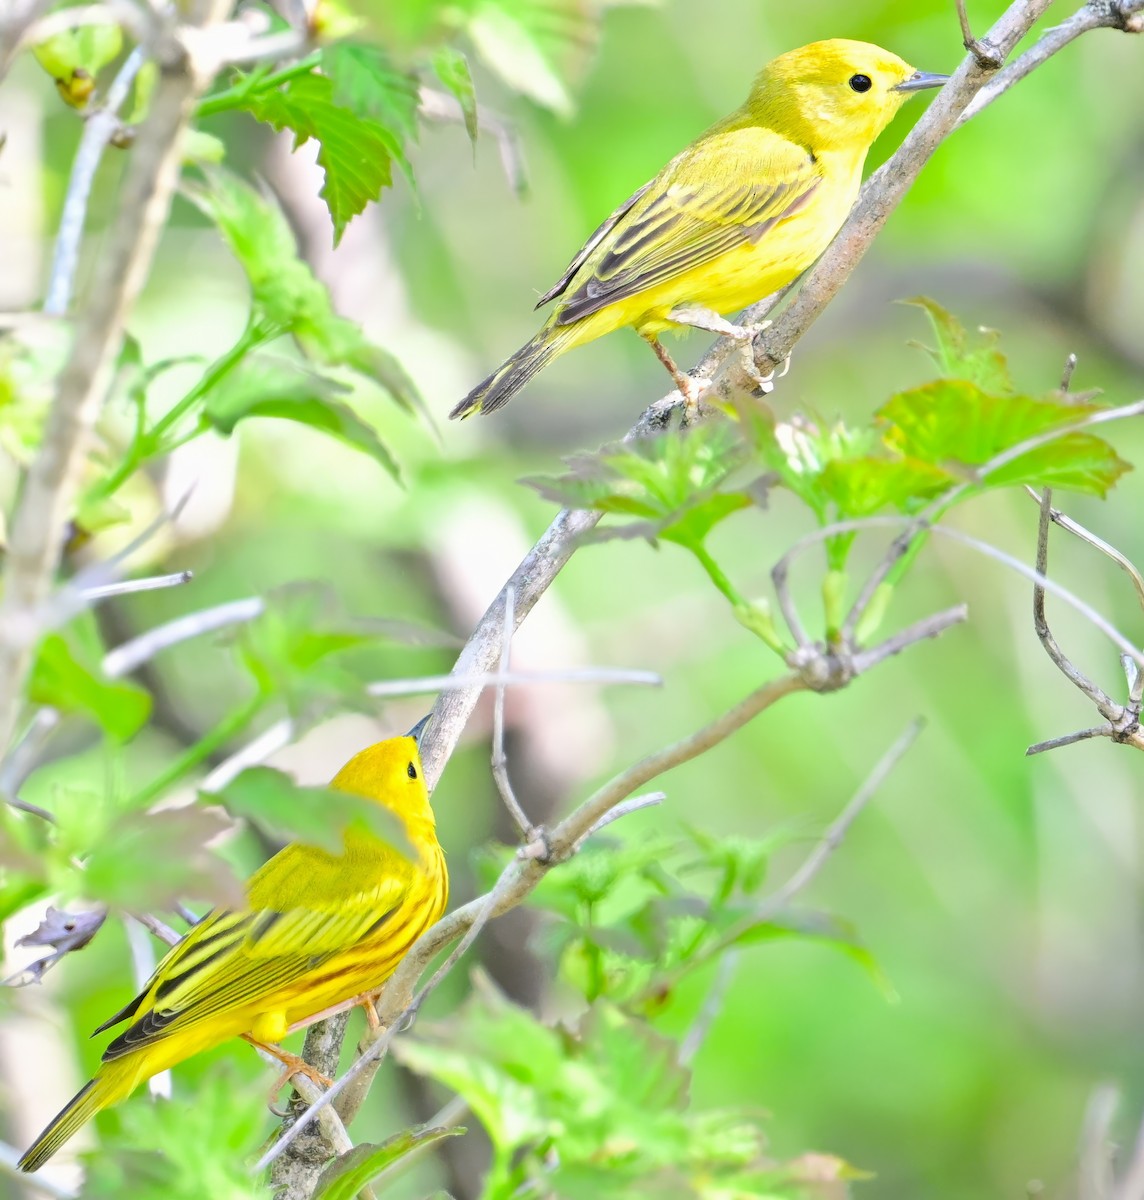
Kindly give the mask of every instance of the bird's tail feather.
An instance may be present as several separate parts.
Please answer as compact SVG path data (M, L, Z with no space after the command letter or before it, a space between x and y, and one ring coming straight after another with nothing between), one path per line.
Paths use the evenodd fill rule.
M518 350L495 371L470 392L449 414L451 419L464 418L475 412L489 413L503 406L545 366L566 348L570 338L567 332L556 327L545 327L530 341Z
M139 1064L126 1059L119 1062L104 1065L98 1074L82 1088L52 1120L20 1159L18 1165L25 1172L35 1172L50 1158L89 1120L102 1109L126 1097L133 1089L140 1077Z

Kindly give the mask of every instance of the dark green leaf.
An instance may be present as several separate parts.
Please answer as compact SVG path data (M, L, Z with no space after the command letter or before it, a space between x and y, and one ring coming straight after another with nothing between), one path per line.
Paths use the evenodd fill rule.
M379 1145L363 1143L337 1158L321 1173L312 1200L353 1200L363 1188L378 1175L413 1151L430 1146L447 1138L462 1135L467 1131L462 1127L450 1128L421 1126L403 1131Z
M290 129L295 135L295 149L312 138L319 142L318 163L325 173L325 184L320 194L328 206L334 228L334 244L338 244L348 222L380 197L382 189L392 184L391 162L402 159L400 140L386 127L336 102L334 81L321 74L313 73L295 78L279 89L252 93L243 103L256 118L279 130Z
M258 417L284 419L317 429L370 456L396 479L400 479L400 470L395 460L374 429L336 397L349 391L348 387L332 379L306 371L286 360L263 356L250 356L226 375L217 388L205 396L202 421L227 436L241 420Z
M50 706L67 713L83 713L98 723L109 736L121 742L131 738L147 720L151 707L151 696L143 689L132 683L111 679L104 675L96 657L85 652L62 634L54 633L46 636L40 644L31 677L28 694L34 702Z
M232 814L255 821L276 839L316 846L332 854L343 851L343 831L351 824L365 829L387 843L405 857L413 855L404 826L393 813L374 800L333 789L300 786L284 773L268 767L247 768L210 798L221 801Z

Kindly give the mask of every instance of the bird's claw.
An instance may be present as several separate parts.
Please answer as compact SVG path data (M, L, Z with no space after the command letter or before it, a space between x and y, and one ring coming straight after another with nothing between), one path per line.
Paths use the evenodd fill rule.
M279 1116L286 1115L279 1111L275 1103L280 1093L296 1075L302 1075L308 1078L316 1085L325 1090L332 1086L333 1081L324 1075L300 1057L283 1051L274 1050L274 1054L283 1064L284 1068L268 1091L268 1107Z

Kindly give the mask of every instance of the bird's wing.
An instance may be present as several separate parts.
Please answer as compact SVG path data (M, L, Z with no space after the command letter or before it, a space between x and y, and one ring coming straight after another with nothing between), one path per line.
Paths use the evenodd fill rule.
M607 306L698 268L746 242L758 242L776 223L792 215L808 201L822 178L812 154L766 130L750 129L711 135L679 156L655 179L608 219L588 243L551 296L568 293L555 321L561 325L575 322Z
M409 870L371 879L368 891L337 895L315 886L314 893L323 897L323 908L301 903L236 911L219 910L206 916L162 961L141 995L100 1029L133 1016L133 1023L105 1049L104 1062L121 1057L228 1009L257 1007L258 998L278 996L288 985L372 935L399 910L410 892ZM306 864L277 863L279 859L311 848L291 846L271 861L295 878L307 879Z
M550 301L562 295L569 285L572 279L595 249L629 211L643 196L656 180L653 179L641 187L602 222L585 243L556 284L538 299L535 308L539 308Z

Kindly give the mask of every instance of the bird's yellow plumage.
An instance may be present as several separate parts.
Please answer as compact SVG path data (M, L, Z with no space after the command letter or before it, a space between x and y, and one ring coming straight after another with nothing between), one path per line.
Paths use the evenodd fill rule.
M867 152L910 92L940 84L946 77L920 73L890 52L866 43L835 38L785 53L762 68L744 105L708 130L606 219L539 304L557 300L553 313L539 333L466 397L449 415L456 417L498 409L557 355L628 325L651 342L681 387L689 386L656 340L658 334L679 324L726 330L717 315L735 311L786 285L816 260L844 222L856 197Z
M95 1032L128 1020L128 1028L107 1046L99 1071L48 1126L19 1162L22 1170L35 1171L96 1112L125 1098L145 1079L227 1039L247 1035L260 1042L277 1042L290 1030L330 1008L380 988L420 934L440 917L447 902L448 878L414 736L386 740L357 754L335 775L331 787L376 801L402 821L412 853L408 856L356 825L346 829L342 854L334 855L312 846L291 844L268 861L246 884L246 908L209 912L162 960L141 994Z

